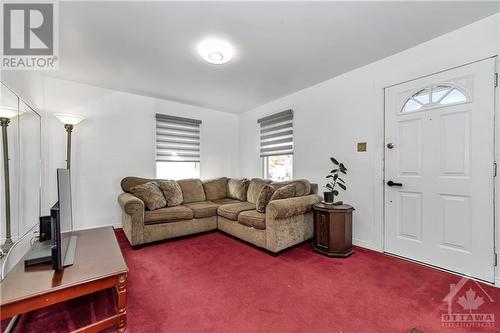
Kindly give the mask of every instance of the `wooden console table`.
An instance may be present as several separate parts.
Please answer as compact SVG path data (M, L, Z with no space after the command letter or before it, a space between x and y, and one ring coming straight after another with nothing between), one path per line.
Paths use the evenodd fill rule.
M11 270L0 284L0 316L1 320L54 304L110 288L114 288L116 292L117 313L107 318L79 329L74 332L95 332L115 326L119 332L124 332L126 325L126 287L128 270L112 227L97 228L73 232L78 237L74 264L58 272L52 270L51 265L38 265L25 268L23 259Z
M330 257L346 257L354 253L352 246L352 211L355 209L349 205L333 205L318 203L313 205L314 231L313 250Z

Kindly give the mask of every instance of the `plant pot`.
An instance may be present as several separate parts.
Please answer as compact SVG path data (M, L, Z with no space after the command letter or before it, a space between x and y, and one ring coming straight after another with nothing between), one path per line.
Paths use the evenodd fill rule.
M334 201L334 193L332 192L324 192L324 202L329 203L333 203Z

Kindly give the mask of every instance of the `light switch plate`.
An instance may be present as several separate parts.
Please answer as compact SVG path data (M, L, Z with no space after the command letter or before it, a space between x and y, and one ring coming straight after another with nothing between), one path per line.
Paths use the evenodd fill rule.
M366 152L367 150L367 142L358 142L357 145L357 151L360 152Z

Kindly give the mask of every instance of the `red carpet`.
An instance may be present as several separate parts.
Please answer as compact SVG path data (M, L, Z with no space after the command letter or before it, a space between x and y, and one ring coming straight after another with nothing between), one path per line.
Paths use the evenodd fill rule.
M452 301L452 313L469 314L494 314L497 323L491 323L491 315L473 324L492 327L455 327L464 323L454 323L452 327L442 327L442 315L447 313L449 306L442 300L450 290L450 284L460 282L459 277L358 247L355 254L346 259L330 259L314 253L309 244L303 244L291 249L276 257L233 238L217 232L154 244L135 250L129 246L122 231L116 232L130 271L128 286L128 332L344 332L348 333L395 332L410 332L413 327L422 332L500 332L500 289L468 281ZM103 294L55 306L23 316L15 332L64 332L102 317L112 310L110 293Z

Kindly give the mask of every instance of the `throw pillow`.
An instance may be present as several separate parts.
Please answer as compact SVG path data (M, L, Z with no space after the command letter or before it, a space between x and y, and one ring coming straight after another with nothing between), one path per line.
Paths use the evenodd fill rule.
M273 194L270 199L270 201L284 199L291 198L295 196L295 188L294 184L288 184L277 189Z
M305 196L310 194L311 190L311 186L308 180L303 179L299 179L299 180L288 181L274 182L271 183L276 189L291 184L295 187L295 196L299 197L300 196Z
M165 198L168 207L174 206L177 206L183 203L183 194L181 188L178 183L174 180L166 180L164 181L160 181L159 183L159 187L163 194Z
M265 185L271 183L271 181L258 178L254 178L250 180L247 193L247 200L248 202L256 204L261 191Z
M247 191L249 183L249 180L245 178L240 179L236 179L230 178L227 183L227 197L238 200L242 201L246 201L247 197Z
M202 183L200 179L182 179L177 181L182 191L183 195L183 203L190 203L195 202L206 201L206 197L204 189Z
M143 184L135 186L130 189L131 193L143 201L149 210L154 210L165 207L167 203L157 183L155 182L148 182Z
M256 210L261 213L265 213L265 210L267 205L271 199L272 196L275 191L274 187L268 184L265 184L262 188L257 199L256 206Z
M203 185L205 192L207 201L208 200L212 200L225 199L227 194L227 183L228 179L226 177L222 177L220 178L207 180L203 181Z

